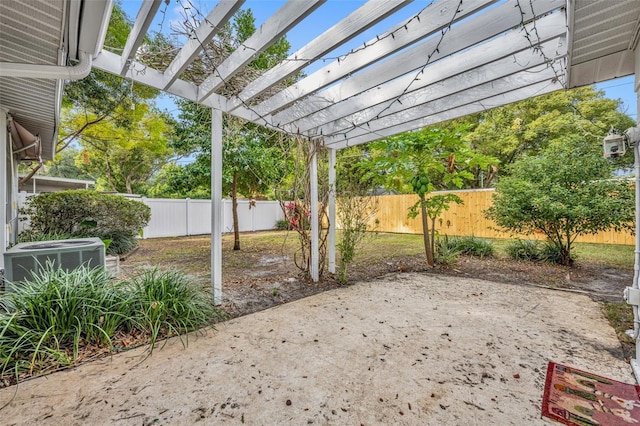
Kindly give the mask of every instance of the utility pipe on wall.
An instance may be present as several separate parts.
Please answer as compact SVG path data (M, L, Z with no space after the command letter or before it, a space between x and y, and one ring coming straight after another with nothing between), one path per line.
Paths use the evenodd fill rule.
M72 66L64 66L37 64L16 63L4 62L0 63L0 77L43 78L41 79L72 80L76 80L84 78L90 74L92 63L92 56L84 52L79 52L80 63Z

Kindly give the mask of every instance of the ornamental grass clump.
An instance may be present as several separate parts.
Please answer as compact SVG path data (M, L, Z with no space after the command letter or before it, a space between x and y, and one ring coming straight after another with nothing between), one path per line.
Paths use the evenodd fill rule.
M84 266L71 271L55 268L49 263L39 274L26 281L9 285L10 291L0 292L0 383L11 384L21 377L53 370L70 365L90 354L108 353L129 344L149 342L151 352L158 339L191 331L223 319L223 313L214 307L209 296L188 280L186 276L176 271L164 272L155 269L147 271L129 281L116 281L102 268L90 269Z
M461 253L467 255L474 256L482 258L486 256L492 256L494 253L494 247L491 241L472 236L462 237L452 238L452 241Z
M133 278L128 284L131 290L133 298L132 303L135 321L135 327L149 336L150 342L150 350L152 350L158 338L176 335L195 330L205 325L224 319L224 313L213 306L210 296L199 289L183 274L177 271L161 271L155 268L146 270L138 276Z

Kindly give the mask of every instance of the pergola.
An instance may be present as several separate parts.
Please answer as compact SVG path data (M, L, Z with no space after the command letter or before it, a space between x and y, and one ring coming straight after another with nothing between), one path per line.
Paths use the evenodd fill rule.
M160 71L138 61L136 57L155 16L164 2L160 0L144 0L121 55L102 49L92 64L100 69L210 107L212 111L212 283L216 302L221 299L221 281L222 113L230 114L252 122L315 141L329 149L330 188L335 185L335 151L553 91L597 82L633 73L640 4L638 0L598 1L531 0L443 0L428 4L419 12L387 29L362 45L330 61L305 77L274 94L267 91L315 61L327 62L324 56L383 19L393 16L412 1L368 1L340 21L326 23L326 30L291 55L232 94L223 95L227 81L240 72L257 56L293 28L314 19L315 12L326 0L293 0L286 2L246 41L215 67L214 72L198 85L181 78L206 45L243 5L244 0L219 1L192 32L166 69ZM313 153L311 167L312 238L311 277L318 280L317 159ZM335 191L330 193L329 271L335 271Z
M426 3L414 16L393 19L413 0L369 0L345 17L323 22L324 30L288 57L231 94L226 83L241 72L258 55L297 26L306 26L327 0L288 0L268 18L247 41L214 66L215 70L198 85L185 78L185 72L245 1L241 0L220 0L205 12L199 26L193 29L166 69L155 69L139 61L148 30L166 0L143 0L122 53L82 47L82 37L74 57L97 68L209 107L212 112L212 283L215 301L221 301L222 113L228 114L300 137L329 149L329 185L335 189L336 151L557 90L576 87L633 74L640 63L637 46L640 27L640 0L440 0ZM317 185L317 157L314 153L311 164L312 279L319 279ZM330 59L326 56L382 21L395 23L361 45ZM330 192L329 271L335 271L335 190ZM274 91L275 86L315 62L315 70L286 88ZM10 108L13 95L17 99L27 87L4 85L1 103ZM25 69L11 66L12 59L3 58L0 77L19 77ZM11 42L20 50L19 40L7 39L1 31L2 43ZM84 3L110 6L111 0ZM188 0L179 0L176 5L188 4ZM95 25L104 29L104 21ZM640 87L636 76L635 90Z

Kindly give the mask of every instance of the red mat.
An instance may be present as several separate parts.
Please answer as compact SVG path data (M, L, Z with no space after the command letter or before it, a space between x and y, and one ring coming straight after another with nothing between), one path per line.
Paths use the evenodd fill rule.
M598 425L607 426L640 425L640 386L620 382L583 371L551 362L549 362L546 378L542 407L542 415L567 425L574 426L591 426Z

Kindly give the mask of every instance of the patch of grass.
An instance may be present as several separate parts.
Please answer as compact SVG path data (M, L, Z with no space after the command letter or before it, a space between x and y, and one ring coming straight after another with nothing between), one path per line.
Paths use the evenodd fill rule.
M142 249L136 255L136 262L154 265L170 265L189 274L205 274L209 273L210 257L210 236L198 236L195 237L151 239L139 241ZM256 267L256 258L264 253L277 254L291 257L299 247L296 234L290 231L267 231L263 232L242 233L241 238L242 250L233 252L233 235L227 234L223 235L223 277L225 270L248 270ZM423 237L419 234L380 233L376 233L359 250L354 266L359 266L375 263L383 263L390 260L390 255L397 259L424 254ZM595 263L628 270L633 268L634 246L579 243L574 243L573 253L580 263ZM516 240L505 239L475 238L493 246L493 255L497 257L509 257L509 248ZM534 240L533 245L542 244L545 242Z
M619 268L628 269L633 269L634 261L634 246L630 245L601 244L585 243L576 243L573 250L580 261L588 261Z
M613 303L609 302L604 304L604 312L610 324L614 329L622 346L625 358L628 359L635 358L635 341L624 332L627 330L633 329L633 313L632 306L624 302Z

